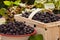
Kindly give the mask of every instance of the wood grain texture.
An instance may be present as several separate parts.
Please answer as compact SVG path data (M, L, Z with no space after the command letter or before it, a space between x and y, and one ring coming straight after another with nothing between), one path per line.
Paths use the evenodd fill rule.
M1 36L1 40L28 40L28 36L24 37L11 37Z

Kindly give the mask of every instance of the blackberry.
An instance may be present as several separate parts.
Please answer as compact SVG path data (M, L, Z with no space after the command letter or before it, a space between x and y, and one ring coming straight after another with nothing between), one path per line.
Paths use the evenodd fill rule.
M34 33L32 31L32 27L28 25L24 24L26 23L16 21L14 22L9 22L6 24L4 24L0 25L0 33L4 34L13 35L20 35L29 34ZM17 27L17 25L18 25L18 26ZM34 29L33 28L33 30L34 30Z
M38 13L34 15L32 19L35 20L42 22L47 23L58 21L60 20L60 17L55 15L56 14L54 14L47 12L43 12L45 13L38 12Z

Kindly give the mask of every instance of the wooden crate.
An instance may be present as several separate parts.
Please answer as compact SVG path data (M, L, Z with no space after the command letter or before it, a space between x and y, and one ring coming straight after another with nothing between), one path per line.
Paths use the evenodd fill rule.
M60 21L48 23L44 23L40 22L30 19L22 17L20 15L16 15L18 16L15 16L15 18L17 21L26 22L26 24L28 24L35 28L37 30L37 34L42 34L44 38L44 40L59 40L59 27L58 26L60 25Z

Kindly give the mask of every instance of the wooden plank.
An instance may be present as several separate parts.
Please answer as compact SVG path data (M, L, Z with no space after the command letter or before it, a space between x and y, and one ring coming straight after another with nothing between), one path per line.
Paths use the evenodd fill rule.
M57 40L59 37L59 28L58 27L48 28L44 29L46 28L36 27L35 29L37 30L37 34L42 34L44 38L44 40Z
M1 40L28 40L28 36L24 37L10 37L2 36Z
M47 31L45 33L45 40L57 40L59 37L59 28L57 27L53 27L55 28L47 28Z
M60 26L59 28L59 40L60 40Z

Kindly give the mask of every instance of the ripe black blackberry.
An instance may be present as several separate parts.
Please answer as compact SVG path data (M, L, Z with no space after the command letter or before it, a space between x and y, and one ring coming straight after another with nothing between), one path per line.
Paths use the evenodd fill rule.
M60 17L55 15L56 14L54 14L47 12L43 12L45 13L38 12L38 13L34 15L32 19L35 20L42 22L47 23L58 21L60 20Z
M5 24L0 25L0 33L3 33L3 34L9 34L9 35L24 35L24 34L30 34L33 33L34 31L33 31L35 29L30 26L26 25L25 23L16 21L15 22L9 22ZM16 26L17 24L18 26ZM32 29L33 29L33 30ZM28 32L27 32L28 31ZM33 31L33 32L32 32Z

